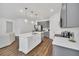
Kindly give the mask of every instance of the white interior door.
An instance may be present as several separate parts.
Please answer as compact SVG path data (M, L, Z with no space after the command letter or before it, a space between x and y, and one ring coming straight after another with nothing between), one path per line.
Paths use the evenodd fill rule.
M2 24L0 22L0 33L2 33Z
M7 21L6 24L6 32L9 33L9 32L13 32L13 22Z

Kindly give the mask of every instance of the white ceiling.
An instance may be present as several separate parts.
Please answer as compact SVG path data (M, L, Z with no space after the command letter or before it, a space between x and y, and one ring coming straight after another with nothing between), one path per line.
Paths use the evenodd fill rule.
M30 12L31 11L33 11L39 15L38 18L39 19L47 19L52 16L56 13L60 11L61 7L61 4L59 3L0 3L0 18L4 18L15 19L21 19L19 18L25 19L26 18L31 20L35 20L37 18L29 16L31 15L32 14L29 15ZM27 13L28 15L25 15L24 11L22 12L19 11L26 9L24 8L28 8ZM49 10L53 9L53 11L52 12Z

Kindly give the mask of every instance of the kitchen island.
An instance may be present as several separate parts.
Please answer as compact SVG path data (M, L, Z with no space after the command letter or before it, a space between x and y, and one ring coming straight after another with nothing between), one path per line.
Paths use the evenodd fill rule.
M53 55L52 52L53 51L52 40L47 37L44 37L42 42L32 50L27 54L25 55L30 56L49 56Z
M35 33L29 32L31 33L27 33L21 34L19 36L19 51L24 52L22 53L26 54L30 51L40 43L41 43L41 34L37 33Z

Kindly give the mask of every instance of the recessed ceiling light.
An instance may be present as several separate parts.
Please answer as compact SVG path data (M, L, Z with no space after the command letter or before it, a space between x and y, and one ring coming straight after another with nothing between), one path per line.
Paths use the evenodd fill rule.
M23 21L26 23L29 21L26 19Z
M55 9L50 9L50 12L53 12L54 10Z
M34 21L31 21L32 24L34 24Z
M18 11L22 13L23 11L23 10L22 8L21 10Z

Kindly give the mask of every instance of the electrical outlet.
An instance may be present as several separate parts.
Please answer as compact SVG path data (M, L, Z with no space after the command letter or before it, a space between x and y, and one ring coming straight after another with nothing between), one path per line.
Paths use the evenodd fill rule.
M75 43L77 41L73 40L69 40L70 42L74 42Z

